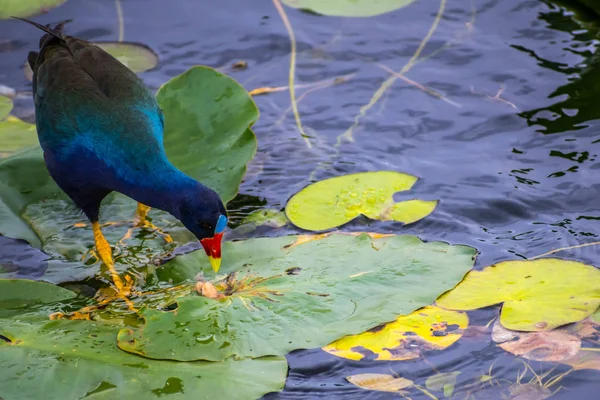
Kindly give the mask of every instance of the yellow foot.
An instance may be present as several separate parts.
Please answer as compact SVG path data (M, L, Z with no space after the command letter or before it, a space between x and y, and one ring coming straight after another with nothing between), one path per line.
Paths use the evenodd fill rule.
M135 215L133 219L134 227L140 227L148 229L153 231L158 234L162 236L167 243L172 243L173 241L170 235L166 233L156 226L150 222L147 218L147 214L150 209L150 207L138 202L138 203ZM129 235L128 239L132 233L128 232Z
M75 320L93 320L94 313L105 308L111 303L120 300L124 301L130 311L134 312L138 312L130 298L132 295L141 295L141 293L133 290L135 286L133 279L129 275L125 275L124 280L124 284L120 291L112 287L103 288L98 291L94 298L97 302L97 304L91 306L87 306L77 311L66 313L59 312L50 314L49 318L52 320L64 319Z

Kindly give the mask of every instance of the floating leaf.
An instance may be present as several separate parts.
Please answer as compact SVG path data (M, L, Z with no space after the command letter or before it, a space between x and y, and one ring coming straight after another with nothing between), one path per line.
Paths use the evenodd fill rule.
M0 279L0 317L5 317L18 314L32 308L37 305L57 302L71 299L75 297L75 293L48 283L19 279Z
M562 360L561 363L571 366L576 370L590 369L600 371L600 351L597 349L581 349L575 356L570 359Z
M11 111L13 107L13 103L12 101L9 97L3 96L0 95L0 120L4 119Z
M60 5L67 0L2 0L2 7L0 7L0 19L7 19L12 16L19 17L28 17L46 12L50 9Z
M523 261L506 261L487 267L481 271L471 271L455 289L441 296L436 302L441 307L457 310L471 310L496 304L503 303L500 321L507 329L527 331L546 331L565 324L581 320L594 312L600 304L600 269L578 262L552 258Z
M446 310L438 307L427 306L408 315L400 316L393 322L378 326L358 335L344 337L324 347L323 350L337 356L359 361L365 357L377 360L406 360L419 358L424 351L445 349L457 341L462 335L463 330L468 327L468 317L466 313Z
M443 391L444 397L449 398L452 396L456 384L457 376L462 372L458 371L446 373L439 373L430 377L426 381L426 388L433 391Z
M140 73L155 68L159 61L158 55L149 47L141 43L129 42L92 42L114 57L135 73ZM23 70L26 77L30 82L33 78L33 72L28 62L23 65Z
M281 0L288 6L300 9L309 10L319 14L332 16L355 17L367 17L374 16L390 12L405 7L416 0L331 0L327 1L317 0Z
M413 386L413 381L400 377L396 378L390 375L385 374L367 373L362 374L353 375L346 377L349 382L363 389L370 390L388 392L401 392L402 390Z
M9 155L11 153L26 148L39 146L36 126L9 115L4 120L0 121L0 157Z
M378 171L352 174L331 178L309 185L292 197L287 204L285 210L287 216L293 224L303 229L316 231L330 229L345 224L362 214L372 219L383 220L394 220L408 224L424 218L436 209L437 201L410 200L396 203L393 199L393 193L409 190L419 178L407 174L389 171Z
M209 399L215 392L227 399L257 399L267 392L282 390L287 373L287 364L284 358L265 358L258 360L227 361L218 363L201 362L185 363L151 360L123 352L116 345L117 332L122 326L86 321L48 320L47 314L48 308L38 308L42 304L49 305L72 300L76 294L57 286L37 281L19 280L0 280L0 384L3 400L40 399L74 400L83 398L108 399L152 398L170 394L182 399ZM20 313L10 317L5 312L18 305Z
M125 329L119 333L119 346L124 350L151 358L183 360L222 360L231 356L256 357L267 355L283 355L295 349L320 347L345 335L355 334L429 304L442 292L454 286L473 265L476 249L437 242L425 243L413 236L389 236L376 239L364 234L359 235L331 234L297 245L297 237L262 238L223 243L223 272L237 274L211 282L225 298L217 300L195 295L178 298L178 310L170 312L148 309L141 311L146 324L138 330ZM162 266L159 272L162 280L171 280L175 283L185 278L192 279L201 267L208 277L210 266L204 252L198 251L174 259Z
M542 332L526 332L512 331L505 328L500 323L495 323L492 332L492 339L503 349L508 352L530 360L541 361L550 361L554 362L566 360L572 358L579 352L581 345L581 341L578 337L563 330L558 330Z
M225 203L231 200L236 194L246 168L256 149L256 139L250 127L258 117L258 109L245 89L232 79L207 67L194 67L163 85L156 96L164 114L165 124L164 143L169 159L183 171L217 191ZM0 234L26 240L32 245L45 248L45 241L53 241L61 249L60 240L67 238L78 241L62 247L67 258L78 262L77 267L85 267L80 261L83 249L93 245L93 238L89 224L71 236L72 223L75 218L82 218L76 208L68 206L69 201L60 206L49 204L47 200L59 202L66 198L50 177L44 164L41 149L36 148L15 154L0 161ZM151 216L159 215L165 227L183 226L168 214L153 210ZM113 220L117 217L103 208L120 197L113 196L103 202L102 218ZM131 212L125 219L131 219L136 202L127 199ZM117 226L121 237L127 232L128 226ZM87 274L93 274L95 269L87 267ZM205 152L205 148L211 148L210 152ZM114 208L121 208L120 202ZM73 246L70 250L63 248Z

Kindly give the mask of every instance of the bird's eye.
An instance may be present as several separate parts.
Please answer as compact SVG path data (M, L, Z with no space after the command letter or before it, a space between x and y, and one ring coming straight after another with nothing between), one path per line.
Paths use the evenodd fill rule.
M202 221L204 222L200 222L202 223L200 224L202 228L208 230L212 230L212 228L210 224L205 221Z

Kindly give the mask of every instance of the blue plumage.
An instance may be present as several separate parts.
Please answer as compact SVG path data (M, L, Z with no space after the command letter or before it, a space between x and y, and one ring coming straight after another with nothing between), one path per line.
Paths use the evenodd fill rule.
M34 74L33 83L37 130L48 171L60 187L88 217L93 224L97 248L102 246L103 238L97 225L101 200L112 191L120 192L138 201L142 211L143 205L164 210L175 216L201 241L216 271L219 267L223 219L226 215L225 207L216 192L186 175L170 164L163 147L163 115L156 101L141 79L112 56L91 43L64 35L62 31L63 23L52 29L26 20L46 32L40 41L39 53L31 52L28 59ZM112 259L105 254L104 263L112 263Z

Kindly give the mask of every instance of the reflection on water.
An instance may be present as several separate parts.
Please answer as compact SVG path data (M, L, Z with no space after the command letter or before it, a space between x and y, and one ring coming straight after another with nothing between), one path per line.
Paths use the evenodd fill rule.
M558 248L595 241L600 232L598 155L600 143L600 62L596 16L572 7L576 0L561 0L571 8L560 8L557 2L530 0L451 0L438 27L422 52L423 58L406 75L407 80L398 79L362 117L353 132L354 142L335 143L390 75L389 70L400 71L417 49L437 12L437 2L418 0L400 11L368 19L327 18L291 9L287 11L298 41L297 85L298 106L305 129L313 138L310 150L299 135L293 114L289 109L289 92L283 91L255 97L262 114L255 128L260 145L237 198L228 205L236 226L248 213L263 208L282 209L289 198L309 182L345 173L375 170L396 170L421 177L410 194L425 199L442 199L434 214L412 225L359 219L343 229L415 234L426 240L441 240L478 248L477 269L502 260L536 256ZM271 2L227 0L216 5L188 0L175 2L131 0L123 3L126 40L144 42L159 54L160 66L141 75L153 89L193 65L204 64L227 72L248 89L288 85L289 39ZM509 389L525 366L486 340L462 340L448 350L409 362L351 362L315 350L295 352L288 357L291 369L285 391L266 398L389 398L389 394L361 391L344 380L345 376L363 372L395 373L421 384L434 372L459 372L456 389L461 398L472 392L478 377L489 373L509 386L483 385L483 397L516 396ZM17 89L15 115L32 120L31 87L20 70L27 53L38 42L37 32L19 23L2 21L0 31L0 83ZM70 2L37 20L46 23L72 17L71 33L92 40L116 40L118 27L112 2L98 1ZM0 237L0 276L42 277L46 270L57 270L61 265L48 265L44 254L16 241ZM570 390L557 392L555 398L594 398L598 379L597 370L571 372L559 383ZM597 248L591 246L556 254L600 266ZM236 230L230 238L293 233L298 231L289 227ZM474 323L484 327L497 313L496 308L469 314ZM538 375L549 371L554 365L531 362L531 366ZM233 70L232 63L245 60L249 68ZM424 393L412 391L411 398L428 399ZM558 366L549 376L565 372L568 367ZM529 371L522 380L528 382L535 376ZM227 9L239 10L234 16Z

